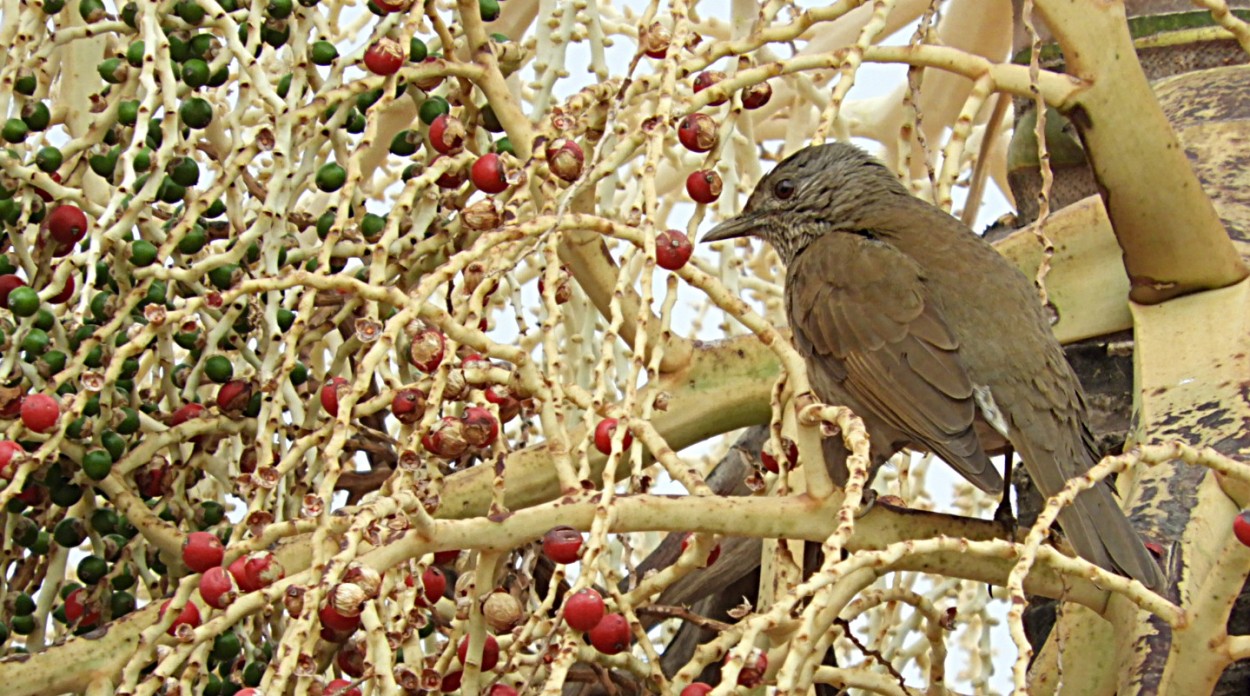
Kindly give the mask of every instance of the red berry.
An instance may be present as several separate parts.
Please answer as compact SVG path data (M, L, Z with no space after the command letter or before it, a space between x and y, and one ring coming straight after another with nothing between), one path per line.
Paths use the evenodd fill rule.
M610 453L612 445L613 435L618 425L619 421L614 418L609 418L600 422L596 427L594 435L594 440L596 448L605 455ZM620 450L625 451L632 445L632 436L629 432L625 432Z
M457 189L465 182L467 178L462 170L453 167L444 171L435 182L440 188L449 189ZM445 156L441 155L431 162L431 166L437 165Z
M211 607L224 610L238 595L236 583L231 573L221 566L215 566L206 569L200 580L199 591L201 598Z
M498 406L499 417L502 422L508 422L517 416L520 411L520 402L506 386L496 384L488 387L485 392L485 400Z
M690 197L697 203L708 204L715 202L719 197L723 188L723 183L719 174L711 170L698 170L690 174L686 181L686 189Z
M579 560L583 539L581 533L572 527L560 526L547 531L542 540L542 547L544 555L553 562L563 564L572 563Z
M84 238L88 229L88 219L81 209L74 205L64 204L52 210L47 217L47 228L51 237L59 243L62 247L71 246Z
M445 351L445 339L441 331L435 328L426 326L413 334L410 341L409 354L409 362L421 372L431 373L436 370L443 360Z
M462 149L467 132L462 123L457 119L447 114L441 114L429 125L429 137L431 147L441 154L452 154Z
M354 678L361 678L365 672L365 646L361 640L352 640L340 648L335 658L335 662L343 673Z
M458 691L462 682L463 674L463 670L456 670L444 676L440 684L440 691L444 693L452 693Z
M556 176L564 181L571 182L580 177L583 169L585 156L581 146L571 140L564 138L558 138L549 144L546 150L546 157L550 171Z
M235 696L261 696L261 692L255 688L248 687L241 690L235 693Z
M458 559L461 552L459 549L452 549L443 551L435 552L433 556L433 564L440 566L449 565L454 563Z
M431 606L444 596L447 586L447 582L446 577L438 567L434 566L430 566L425 569L422 576L423 600L426 604Z
M605 607L601 596L595 589L587 588L577 592L566 600L564 608L564 614L565 622L573 629L584 632L591 630L602 620L605 614Z
M242 413L247 407L252 395L252 388L246 380L229 380L219 388L217 396L217 405L222 412L228 415L236 416Z
M490 447L497 439L499 431L499 424L495 417L488 409L478 406L472 406L465 409L461 419L463 424L462 429L464 438L470 446L482 448Z
M704 561L703 568L712 565L719 557L721 551L721 547L718 543L708 554ZM694 533L687 532L683 537L681 544L681 548L682 552L685 552Z
M754 688L762 684L768 667L767 655L764 651L758 650L748 657L746 663L740 671L737 680L738 685L748 688Z
M494 684L486 696L518 696L519 693L516 688L508 685L500 684Z
M717 125L711 117L701 113L692 113L682 119L678 126L678 136L682 145L693 152L699 153L706 152L716 147L718 140Z
M247 575L246 568L247 556L239 556L228 566L228 570L240 590L244 592L251 592L261 588L252 584Z
M704 696L713 690L713 686L700 682L695 682L681 689L680 696Z
M199 416L204 410L204 406L198 403L193 402L189 402L175 411L171 416L169 422L170 426L177 426L191 419Z
M622 614L606 614L602 619L588 634L591 644L600 652L609 655L617 654L627 649L631 641L631 631L627 620Z
M498 154L494 153L486 153L477 159L471 167L470 177L475 187L488 194L496 194L506 190L508 186L503 165Z
M421 390L410 388L397 391L392 400L391 410L396 419L405 424L414 424L420 421L424 411L425 401L425 395Z
M348 680L339 678L331 681L326 685L322 693L326 696L362 696L361 688L352 686L352 682Z
M492 669L498 664L499 652L499 646L495 637L489 634L485 635L485 642L482 650L480 668L484 672ZM469 645L469 636L465 635L461 640L457 649L457 654L462 664L467 664L468 651Z
M73 591L65 600L65 615L68 622L71 626L90 627L97 625L101 618L101 612L95 600L88 597L85 588L80 588Z
M319 611L319 617L322 625L337 632L353 632L359 627L361 620L359 615L350 616L346 616L337 611L328 601Z
M173 622L167 630L168 635L172 636L176 634L176 629L183 624L188 625L192 628L199 627L201 618L199 611L195 604L189 601L182 608L178 616ZM163 602L158 615L163 619L168 608L173 599L172 598Z
M348 383L346 379L342 377L333 377L321 387L319 396L322 407L331 417L337 417L339 404L339 387L347 387Z
M19 287L26 286L25 280L14 274L0 275L0 306L7 307L8 298L11 291Z
M410 5L404 0L374 0L374 4L385 14L403 11Z
M463 421L451 416L446 416L434 424L421 440L424 448L432 454L447 459L456 459L465 453L469 446L465 436Z
M725 73L718 71L703 71L697 74L693 84L693 90L696 94L724 80L726 77ZM718 106L728 102L728 96L722 96L708 102L708 106Z
M43 433L55 427L60 415L59 404L56 399L48 395L36 393L28 395L21 401L20 414L24 426L35 433Z
M272 552L263 551L250 554L246 557L243 568L247 586L256 589L262 589L285 577L285 571Z
M21 452L25 452L24 448L15 441L3 440L0 443L0 476L8 479L12 479L13 471L16 467L10 467L15 453Z
M742 93L742 101L743 107L750 110L759 108L768 103L772 95L772 87L766 82L762 82L745 88Z
M73 297L76 286L76 282L72 273L66 276L64 284L60 292L49 299L49 303L59 305L67 302ZM7 306L7 292L1 301Z
M656 262L661 268L675 272L686 264L693 253L693 245L688 237L682 231L669 229L657 236L656 241Z
M388 37L384 37L369 47L364 56L364 63L368 70L378 75L391 75L398 71L404 63L405 55L402 45L397 41Z
M664 59L671 43L671 31L661 23L655 22L640 36L640 47L648 57L656 59Z
M182 559L185 565L193 571L201 574L211 568L220 566L224 557L224 547L217 535L206 531L188 533L182 549Z
M1234 532L1237 539L1246 546L1250 546L1250 510L1244 510L1234 519L1233 528Z

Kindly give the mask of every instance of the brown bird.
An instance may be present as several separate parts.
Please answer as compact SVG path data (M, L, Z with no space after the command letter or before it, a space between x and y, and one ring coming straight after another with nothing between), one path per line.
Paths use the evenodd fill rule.
M934 451L975 486L990 492L1003 491L1004 481L984 452L974 426L979 418L1001 432L1021 455L1028 473L1046 497L1059 492L1069 478L1084 473L1098 460L1079 381L1066 360L1029 279L957 219L912 195L886 166L853 145L834 143L806 148L786 159L760 181L741 214L716 226L701 240L707 242L752 235L771 243L786 265L785 304L795 346L805 358L812 389L826 403L846 405L863 418L871 441L874 469L904 446ZM1163 574L1117 504L1110 485L1099 485L1080 494L1058 517L1064 532L1081 557L1134 578L1157 592L1166 586ZM838 438L825 439L825 454L839 484L847 481L846 454Z

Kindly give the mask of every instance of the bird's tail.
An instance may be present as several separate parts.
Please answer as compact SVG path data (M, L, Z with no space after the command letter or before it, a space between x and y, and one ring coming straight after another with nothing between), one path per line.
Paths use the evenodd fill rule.
M1159 566L1117 503L1110 486L1100 484L1081 493L1075 500L1073 505L1060 512L1059 521L1067 538L1080 556L1107 569L1114 569L1141 582L1152 591L1161 593L1166 590L1167 581Z

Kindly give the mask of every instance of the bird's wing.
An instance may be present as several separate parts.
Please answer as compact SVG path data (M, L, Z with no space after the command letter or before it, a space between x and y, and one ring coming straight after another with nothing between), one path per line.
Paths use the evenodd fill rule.
M991 492L1002 491L1002 479L983 451L973 427L976 411L973 385L959 351L959 343L926 289L920 268L911 259L886 243L848 233L831 233L818 238L799 253L787 272L788 312L797 347L812 364L829 371L841 389L880 420L942 457L974 485Z

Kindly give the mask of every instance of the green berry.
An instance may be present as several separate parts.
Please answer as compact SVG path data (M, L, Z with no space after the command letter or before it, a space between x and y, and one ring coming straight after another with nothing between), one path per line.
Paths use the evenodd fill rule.
M479 11L482 20L488 22L493 21L499 17L501 10L498 0L479 0Z
M137 267L145 267L149 266L155 262L158 254L158 247L147 240L137 240L131 244L131 263Z
M494 143L493 148L494 152L501 154L506 153L516 156L516 153L508 137L502 137Z
M366 213L363 218L360 225L360 230L364 238L369 241L375 241L382 233L386 224L386 218L372 213Z
M105 60L100 63L97 68L98 73L103 80L110 84L120 84L126 81L129 70L123 59L114 57Z
M141 68L143 63L146 52L145 42L139 40L131 43L128 47L126 53L126 59L129 65L136 68Z
M31 356L37 356L45 352L50 343L50 339L46 331L38 328L32 328L23 339L20 348Z
M198 26L203 20L206 14L205 9L192 0L182 0L174 6L175 14L184 21L194 26Z
M35 92L37 88L37 80L33 74L28 74L18 77L14 84L14 90L19 94L26 96L32 96Z
M409 61L416 63L423 62L428 55L428 48L425 42L421 39L414 36L410 41Z
M400 156L409 156L415 153L418 149L422 140L421 134L415 131L409 130L402 130L392 139L389 150L393 154Z
M81 18L88 23L93 23L106 18L107 14L105 6L101 0L81 0L79 7L79 13Z
M117 619L130 613L136 609L137 605L136 599L133 594L123 591L119 591L113 593L110 599L110 614L113 619Z
M296 315L293 311L285 308L278 308L276 317L279 330L285 333L290 330Z
M108 564L103 557L92 555L88 555L78 562L77 573L78 579L86 585L95 585L107 575L108 571Z
M207 235L205 230L201 225L196 225L178 242L178 248L180 252L187 255L191 255L197 253L204 248L207 242Z
M239 267L234 264L227 264L213 269L209 272L209 278L213 285L219 290L227 290L234 284L235 276L239 271Z
M120 460L124 455L127 449L127 443L125 439L115 431L111 430L105 430L101 435L101 443L114 462Z
M49 127L51 114L48 106L43 101L34 101L25 105L21 111L21 119L31 131L41 131Z
M195 97L185 101L179 109L179 117L183 124L193 129L205 128L212 121L213 113L211 104L203 98Z
M9 295L8 300L8 306L15 316L24 318L32 316L38 311L40 304L38 293L32 288L26 286L22 286L14 289Z
M318 41L313 44L311 51L311 58L313 63L320 66L327 66L340 56L335 45L327 41Z
M13 143L20 143L26 138L29 133L29 129L26 123L18 118L11 118L6 120L2 129L0 129L0 135L6 142Z
M194 159L185 156L181 156L173 159L166 168L166 172L174 182L183 187L188 187L196 185L199 180L199 169L197 164Z
M289 91L292 79L292 73L287 73L281 77L278 83L276 92L279 97L285 99Z
M320 168L316 176L315 182L319 190L327 193L339 190L345 184L347 173L342 167L335 163L327 163Z
M118 121L121 125L130 126L134 126L137 122L138 113L140 104L139 100L126 100L119 103L118 114Z
M215 355L210 357L205 361L204 372L212 381L218 384L223 384L229 381L233 378L233 367L231 361L226 357L219 355Z
M83 523L79 520L75 518L64 518L55 527L52 534L53 540L59 545L65 548L74 548L81 544L86 537L86 533Z
M37 168L46 173L54 172L59 169L63 161L63 156L61 152L58 148L51 146L42 147L36 154L35 161Z
M209 81L210 75L210 68L206 61L199 58L191 58L184 63L182 69L182 78L183 82L193 89L204 85Z
M419 108L419 114L420 120L428 126L439 116L450 113L450 104L445 98L438 96L432 96L424 101Z
M289 17L293 10L293 3L289 0L270 0L267 7L267 14L274 19L285 19Z
M91 479L95 481L100 481L108 476L114 463L112 456L105 449L93 449L84 454L82 460L82 467L85 474Z

